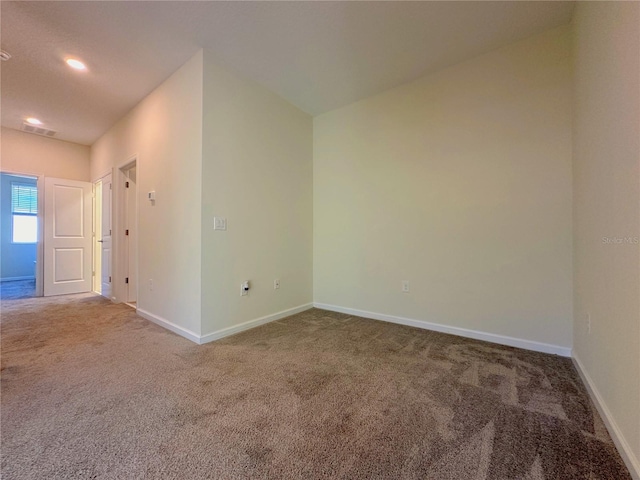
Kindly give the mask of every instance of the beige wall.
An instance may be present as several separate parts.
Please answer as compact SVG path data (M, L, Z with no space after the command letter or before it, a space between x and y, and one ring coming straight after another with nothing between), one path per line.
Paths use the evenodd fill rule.
M138 230L138 256L139 264L138 307L195 334L200 335L201 257L201 169L202 147L202 51L176 72L98 140L91 148L91 177L95 180L137 154ZM156 201L153 207L146 197L150 190L156 190ZM113 191L116 196L120 185L116 184ZM153 291L149 287L149 279L153 279Z
M571 347L572 289L571 191L571 92L569 27L562 27L511 45L314 119L314 302L414 319L565 347ZM410 280L411 294L401 293L401 281Z
M274 94L218 65L212 55L205 51L204 74L204 110L202 200L202 289L203 335L312 302L312 118ZM228 225L228 231L213 231L213 216L226 217ZM245 280L252 282L249 296L240 297L240 283ZM273 279L281 279L281 289L273 290Z
M640 131L640 4L636 2L579 2L574 19L575 37L574 178L574 353L591 379L629 448L635 457L636 473L640 479L640 244ZM588 330L587 314L591 319L591 334Z
M84 181L90 181L90 147L40 136L2 127L1 132L1 161L0 170L4 171Z

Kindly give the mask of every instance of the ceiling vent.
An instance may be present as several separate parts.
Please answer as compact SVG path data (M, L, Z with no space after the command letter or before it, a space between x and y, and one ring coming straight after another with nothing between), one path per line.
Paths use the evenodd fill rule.
M35 126L24 122L22 130L26 132L48 137L52 137L56 135L57 132L40 126Z

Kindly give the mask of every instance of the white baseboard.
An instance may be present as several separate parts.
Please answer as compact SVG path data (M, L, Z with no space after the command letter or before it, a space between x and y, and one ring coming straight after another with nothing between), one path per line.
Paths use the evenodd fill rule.
M252 320L200 336L194 332L177 325L161 317L139 308L136 309L138 315L181 336L190 340L198 344L203 344L229 336L280 319L284 318L309 309L314 306L309 303Z
M545 353L554 354L566 357L571 357L571 348L500 335L457 327L450 326L419 320L365 311L332 305L318 303L314 303L314 307L321 309L332 311L404 325L480 340Z
M0 278L0 282L12 281L27 280L34 280L35 278L35 276L20 276L18 277L8 277Z
M590 376L587 372L584 366L574 352L573 361L579 374L584 382L597 409L603 419L611 437L631 475L634 480L640 480L640 461L635 455L629 444L622 433L619 427Z
M139 308L137 310L139 315L184 337L196 343L201 344L217 340L309 309L313 307L326 310L332 311L399 324L486 341L490 342L539 352L554 354L566 357L571 357L571 348L499 335L412 319L365 311L332 305L317 303L309 303L295 307L219 330L200 336L196 333L175 324L165 319Z
M165 319L137 307L136 311L138 315L148 320L173 332L194 342L199 344L201 338L198 334L175 324Z
M309 309L313 308L313 304L309 303L295 307L272 314L229 327L206 334L200 337L199 343L206 343L226 337L270 322L284 318Z

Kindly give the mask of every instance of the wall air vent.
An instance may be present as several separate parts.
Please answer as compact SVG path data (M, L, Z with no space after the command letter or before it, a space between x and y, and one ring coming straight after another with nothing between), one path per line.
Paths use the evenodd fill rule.
M26 132L48 137L52 137L56 135L57 132L40 126L36 126L25 122L23 126L22 130Z

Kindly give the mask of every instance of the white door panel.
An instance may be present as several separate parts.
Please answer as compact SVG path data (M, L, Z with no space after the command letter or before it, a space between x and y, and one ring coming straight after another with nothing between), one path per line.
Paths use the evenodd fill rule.
M55 184L53 197L55 215L54 219L54 236L57 238L78 238L83 237L85 224L83 213L84 205L84 191L82 186L70 186Z
M44 249L44 296L86 292L91 291L92 275L92 187L92 183L52 178L45 178Z
M84 249L80 248L56 248L54 251L54 266L53 270L55 283L77 281L82 281L84 277L84 267L83 263L84 255Z

